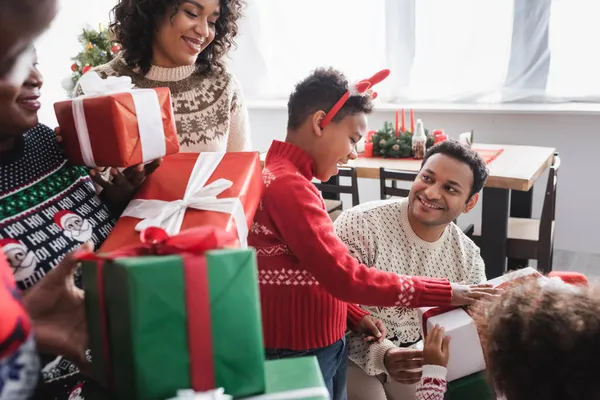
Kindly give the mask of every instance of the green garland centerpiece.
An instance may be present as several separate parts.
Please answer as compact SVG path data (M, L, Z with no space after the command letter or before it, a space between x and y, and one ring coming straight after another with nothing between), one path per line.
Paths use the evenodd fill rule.
M383 127L370 137L373 143L373 157L394 158L409 158L413 156L412 151L412 137L413 133L409 131L398 131L398 135L396 135L396 130L392 122L385 122ZM429 134L429 130L425 129L426 141L426 149L430 148L434 143L434 137Z

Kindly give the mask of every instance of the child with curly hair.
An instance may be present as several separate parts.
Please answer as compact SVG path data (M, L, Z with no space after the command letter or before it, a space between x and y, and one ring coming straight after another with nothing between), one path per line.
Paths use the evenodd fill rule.
M600 283L586 287L570 285L557 278L540 280L534 280L508 288L503 295L493 300L480 303L473 314L480 330L480 338L486 357L489 379L497 394L508 400L565 400L600 399L600 387L596 384L600 367L600 359L597 355L600 351ZM443 400L446 385L445 373L448 357L440 335L431 335L431 340L425 342L423 376L417 392L417 400ZM430 368L440 373L434 376L425 373Z
M242 15L244 0L120 0L113 10L111 29L123 51L107 64L92 69L104 78L111 76L130 76L136 88L168 87L171 91L175 117L181 150L188 152L219 151L246 151L250 149L250 133L249 122L240 84L237 80L225 67L224 58L234 43L234 39L238 32L238 22ZM74 92L77 96L83 94L79 85Z

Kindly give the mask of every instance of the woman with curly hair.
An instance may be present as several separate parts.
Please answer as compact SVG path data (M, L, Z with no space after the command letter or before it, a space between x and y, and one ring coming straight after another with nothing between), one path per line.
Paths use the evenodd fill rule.
M110 76L129 76L137 88L169 87L171 91L177 128L182 151L190 152L213 151L242 151L250 149L250 132L248 118L240 85L237 80L225 67L223 59L234 43L234 39L238 32L238 21L241 16L244 0L120 0L113 10L112 32L122 48L121 53L111 62L93 69L103 78ZM78 86L76 94L82 94Z

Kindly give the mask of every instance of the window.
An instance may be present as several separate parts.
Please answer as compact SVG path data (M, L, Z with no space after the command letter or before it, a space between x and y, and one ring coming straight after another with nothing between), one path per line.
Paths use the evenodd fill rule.
M572 101L600 101L600 56L589 50L595 45L594 40L600 37L600 3L588 0L372 0L368 2L356 0L248 0L250 8L240 30L239 50L234 52L232 67L239 76L250 99L286 99L295 84L317 66L331 65L344 71L349 78L355 79L367 76L384 67L390 67L392 74L379 90L382 99L389 102L470 103Z
M548 76L547 93L553 100L571 100L600 102L600 53L597 49L600 38L600 25L597 21L600 17L600 2L585 0L556 0L552 2L549 32L549 45L552 56Z
M247 78L241 79L246 91L252 98L279 99L287 99L295 83L307 76L311 70L321 66L334 66L344 71L349 77L364 78L375 69L385 65L385 26L381 23L385 14L385 0L308 0L296 1L250 0L245 20L240 30L242 35L238 41L238 54L243 51L244 57L233 58L240 63L233 67ZM256 52L250 52L242 48L247 45L256 47ZM245 83L250 80L254 81L247 88ZM260 87L256 87L256 78L260 80Z
M448 101L465 100L496 95L504 82L510 51L510 43L512 27L512 1L451 0L418 0L416 4L415 23L415 56L411 71L407 96L398 95L398 99L417 101Z

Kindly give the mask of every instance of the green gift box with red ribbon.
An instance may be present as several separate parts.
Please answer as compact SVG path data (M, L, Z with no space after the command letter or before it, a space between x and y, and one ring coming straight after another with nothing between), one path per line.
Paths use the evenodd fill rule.
M105 384L119 399L160 400L173 396L178 389L187 388L203 391L222 386L227 393L239 398L265 392L265 362L255 253L252 249L226 248L237 245L236 235L214 227L201 227L184 231L170 238L161 228L149 228L142 232L142 244L110 253L98 255L89 253L81 256L87 318L94 378Z

